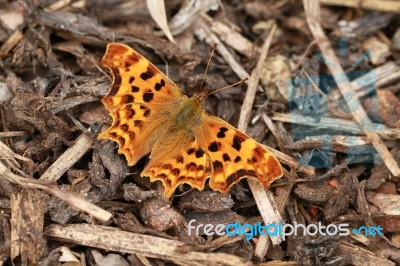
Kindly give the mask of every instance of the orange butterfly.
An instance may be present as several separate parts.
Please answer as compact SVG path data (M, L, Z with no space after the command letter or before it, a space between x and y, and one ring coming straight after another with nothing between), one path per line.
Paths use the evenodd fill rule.
M236 183L245 176L259 180L267 188L276 179L282 176L282 167L275 157L254 140L221 119L206 113L204 109L205 92L201 92L189 98L167 77L145 58L128 46L117 43L112 43L107 46L106 52L101 63L112 71L113 81L108 95L101 99L113 119L112 126L99 135L99 139L111 139L119 144L118 153L124 154L130 167L135 165L140 158L147 154L151 153L149 162L140 176L148 176L152 182L159 180L164 184L166 198L171 197L177 186L184 183L188 184L200 190L204 189L206 179L210 178L209 184L212 189L227 193L232 185Z

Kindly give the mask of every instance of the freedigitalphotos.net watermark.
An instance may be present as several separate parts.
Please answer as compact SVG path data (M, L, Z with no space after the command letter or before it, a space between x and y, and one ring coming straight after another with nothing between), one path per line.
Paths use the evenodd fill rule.
M350 225L346 223L338 224L330 224L326 226L321 223L305 225L296 223L292 224L283 224L280 222L277 224L272 224L264 225L260 222L253 224L241 224L237 222L226 225L222 224L196 224L196 219L191 219L188 224L188 234L190 235L194 234L199 235L203 234L207 236L211 236L215 235L222 236L226 234L229 236L240 236L244 235L248 241L257 236L280 236L284 240L289 236L307 235L314 236L318 234L322 236L333 236L337 235L342 236L347 236L352 233L356 235L372 236L383 235L383 228L379 226L372 226L368 227L364 226L357 228L350 229Z
M352 101L349 106L343 98L357 98L362 94L370 103L371 114L376 122L381 123L379 108L377 73L375 69L359 69L359 65L370 57L372 52L368 50L355 60L346 60L347 56L348 41L344 39L338 41L341 68L319 53L315 57L315 63L286 81L286 96L288 100L289 114L291 118L291 133L294 141L306 140L312 138L320 140L321 144L319 148L299 152L299 163L303 166L309 165L318 168L329 168L333 166L335 155L334 151L335 136L348 136L344 139L347 147L358 147L354 149L349 148L345 151L347 164L368 163L376 163L381 162L380 155L371 144L359 146L357 145L358 139L353 133L349 134L349 129L341 123L341 119L336 118L350 117L358 108L359 101ZM357 90L348 92L349 95L341 95L338 88L339 83L347 83L350 80ZM324 74L320 74L318 60L337 72ZM380 124L375 124L367 129L371 131L378 131ZM352 61L352 65L344 65L347 61ZM310 125L321 124L318 128ZM346 69L343 73L342 68Z

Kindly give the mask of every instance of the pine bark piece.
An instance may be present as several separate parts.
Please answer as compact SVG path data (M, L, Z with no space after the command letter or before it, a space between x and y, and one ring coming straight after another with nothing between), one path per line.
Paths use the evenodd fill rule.
M46 244L43 238L44 212L45 214L43 196L41 192L29 189L22 189L21 191L13 193L11 196L11 211L12 215L11 220L11 258L14 262L19 255L20 257L20 265L37 265L40 259L45 253Z

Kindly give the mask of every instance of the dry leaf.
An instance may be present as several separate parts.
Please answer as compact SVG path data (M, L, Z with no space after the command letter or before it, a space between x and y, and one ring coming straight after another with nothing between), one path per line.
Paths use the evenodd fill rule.
M182 32L186 29L189 28L196 19L201 12L207 13L210 10L217 10L219 6L219 0L192 0L189 4L180 10L170 21L169 28L174 35L180 34Z
M166 13L164 0L147 0L146 2L151 16L163 32L171 42L175 43L175 42L168 26L167 17Z

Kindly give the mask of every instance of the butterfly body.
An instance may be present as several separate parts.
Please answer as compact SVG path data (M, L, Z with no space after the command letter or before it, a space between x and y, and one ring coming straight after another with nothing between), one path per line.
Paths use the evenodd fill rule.
M205 92L201 92L189 98L167 77L146 59L131 48L123 44L111 43L108 47L101 63L110 69L113 75L113 81L109 93L102 100L113 119L112 126L98 136L100 140L106 138L116 141L119 145L118 152L124 154L129 165L134 165L143 156L150 153L150 160L140 176L149 176L151 181L161 180L165 188L165 196L170 197L178 185L185 183L202 191L206 180L210 178L209 184L212 189L227 193L230 187L242 178L247 176L258 180L267 188L273 180L282 176L282 169L276 158L255 141L226 122L219 118L206 113L204 107Z
M202 100L199 96L195 95L195 96L183 101L177 109L171 116L171 118L176 126L178 130L187 130L195 126L200 124L201 116L203 109L203 105Z

